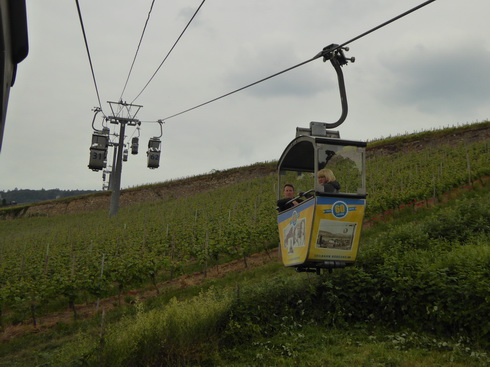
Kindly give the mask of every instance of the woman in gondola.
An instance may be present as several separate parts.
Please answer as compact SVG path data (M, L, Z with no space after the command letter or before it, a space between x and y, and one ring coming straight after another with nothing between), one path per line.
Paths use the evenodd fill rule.
M317 172L317 174L318 182L321 187L323 187L323 191L326 193L338 193L340 189L340 185L332 171L329 169L325 168Z

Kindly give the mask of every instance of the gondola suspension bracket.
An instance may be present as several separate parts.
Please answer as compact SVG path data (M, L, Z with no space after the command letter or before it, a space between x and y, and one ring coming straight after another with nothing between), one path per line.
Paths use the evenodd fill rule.
M316 122L312 121L310 124L310 131L315 129L317 134L326 136L327 134L326 130L335 128L341 125L346 119L348 112L348 106L343 73L341 67L347 65L349 61L353 63L355 61L355 57L346 58L345 52L349 52L349 47L342 47L337 44L331 44L331 45L324 47L322 51L316 56L323 56L323 62L330 61L336 72L338 81L342 112L340 117L336 122L332 123ZM319 126L325 132L319 132Z

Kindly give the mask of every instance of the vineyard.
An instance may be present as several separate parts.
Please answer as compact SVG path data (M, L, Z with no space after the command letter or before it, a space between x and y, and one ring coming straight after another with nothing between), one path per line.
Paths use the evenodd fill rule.
M136 204L123 208L117 217L107 218L107 210L57 216L40 216L0 221L0 326L4 328L11 324L30 323L37 325L41 315L69 307L77 319L77 304L92 304L97 311L101 298L117 296L120 304L125 292L138 287L151 285L158 294L160 282L195 270L206 276L207 271L218 264L238 259L247 265L247 259L254 253L265 251L274 256L278 241L275 204L277 192L277 179L274 174L264 176L202 192ZM412 143L412 149L392 149L393 144L376 143L377 148L370 149L367 162L367 222L379 220L384 215L408 206L414 209L442 200L445 194L455 187L489 184L483 179L490 174L490 139L480 132L490 130L490 124L486 122L468 126L407 137ZM306 191L311 178L304 175L291 178L299 191ZM472 130L471 139L460 138ZM426 138L430 143L413 145ZM365 257L369 262L369 251Z

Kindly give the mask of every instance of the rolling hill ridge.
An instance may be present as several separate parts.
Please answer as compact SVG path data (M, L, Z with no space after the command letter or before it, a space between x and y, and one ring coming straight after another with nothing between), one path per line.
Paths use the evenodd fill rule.
M165 182L125 189L121 191L121 208L144 202L190 196L198 192L204 192L265 176L276 174L276 162L272 161L248 166L213 172ZM394 154L406 154L422 150L428 147L437 147L443 145L467 144L488 141L490 137L490 122L484 122L460 127L410 134L392 138L381 139L367 144L367 161L378 157ZM92 194L55 200L0 210L0 219L12 219L25 216L44 216L61 215L71 213L87 212L109 208L110 198L110 192L99 192Z

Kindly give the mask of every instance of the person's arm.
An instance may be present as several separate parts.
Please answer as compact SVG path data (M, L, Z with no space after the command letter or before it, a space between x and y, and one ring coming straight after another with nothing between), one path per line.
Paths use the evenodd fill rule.
M277 204L278 208L276 208L280 211L283 211L287 209L286 204L290 199L286 198L285 198L277 200Z

